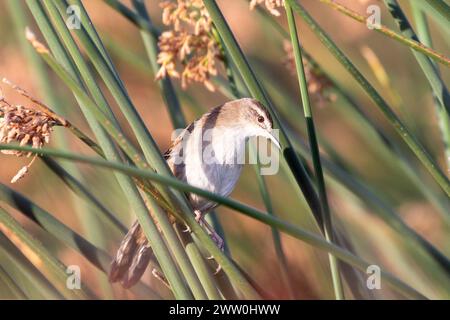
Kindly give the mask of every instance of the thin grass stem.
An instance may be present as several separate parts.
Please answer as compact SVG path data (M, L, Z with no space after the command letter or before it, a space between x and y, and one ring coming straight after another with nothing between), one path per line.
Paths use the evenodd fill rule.
M294 54L296 67L302 102L307 128L309 141L315 173L315 175L320 201L321 201L323 228L326 239L330 242L334 242L334 235L331 218L324 177L321 163L320 156L312 110L311 109L305 73L303 66L302 52L299 41L294 15L289 3L285 3L285 6ZM332 276L335 295L337 300L345 299L341 279L338 263L334 256L329 255L330 265Z
M295 12L297 12L311 28L321 41L347 70L351 73L354 78L362 87L373 100L400 136L440 186L447 196L450 196L450 184L448 179L433 160L425 149L408 130L382 97L366 79L361 73L345 55L334 43L328 35L323 30L312 18L302 6L293 0L287 0Z
M21 194L0 183L0 200L5 203L21 212L25 216L67 246L78 252L94 266L102 272L107 273L109 269L111 258L106 252L91 243L82 236L71 229L57 219L52 215ZM149 298L162 299L159 295L151 289L142 283L137 283L135 291L144 292ZM153 260L153 268L158 268ZM124 232L122 236L126 234Z
M304 58L307 58L313 69L317 71L320 75L324 75L330 83L331 89L347 102L344 106L349 106L350 115L347 118L351 120L355 128L370 141L369 145L382 146L383 150L382 155L387 157L386 161L395 161L423 194L439 211L444 220L448 222L449 218L446 201L443 201L442 197L432 190L435 189L428 183L423 183L429 179L424 178L422 172L415 162L411 161L389 137L378 124L374 122L364 109L361 108L355 100L345 91L343 87L334 80L328 70L324 69L315 60L313 56L308 54L303 47ZM257 9L265 20L272 25L275 29L284 39L288 39L289 35L279 23L265 10L258 6ZM259 76L264 80L263 83L267 85L274 97L281 96L279 93L284 89L282 87L263 79L269 79L266 74L260 72ZM289 94L283 93L283 103L278 104L282 106L288 102L286 98ZM331 150L324 145L328 154ZM347 112L344 109L338 108L337 110ZM420 8L421 2L415 2ZM366 125L363 130L361 123ZM291 119L288 116L286 120Z
M309 232L278 218L264 213L256 209L233 200L187 184L177 179L161 175L150 170L145 170L116 162L112 162L99 158L94 158L66 152L44 148L37 149L27 146L5 145L0 145L0 150L16 150L42 154L67 160L81 162L112 169L134 176L142 177L178 190L195 194L226 206L261 222L272 226L293 237L304 241L318 248L331 253L343 261L365 272L367 268L370 264L336 245L332 244L322 237L313 233ZM389 273L381 271L384 280L401 293L411 298L422 299L425 297Z
M298 185L302 191L309 206L316 220L321 224L320 203L315 190L307 173L303 164L294 151L291 143L288 137L276 111L259 82L255 74L248 63L231 30L217 4L214 0L204 0L204 4L208 11L220 36L223 41L230 56L240 73L245 83L247 88L253 97L260 101L269 108L275 123L280 130L281 134L280 138L283 149L283 155L290 168L292 173L295 178Z
M60 300L65 298L58 291L44 276L20 251L4 234L0 232L0 259L2 262L2 266L13 278L18 280L19 284L26 295L32 299L41 299Z
M70 299L89 299L94 297L92 293L84 286L77 290L71 290L66 285L67 278L66 267L58 260L40 243L25 231L16 220L15 220L0 206L0 231L8 237L17 247L21 248L21 252L44 274L65 298Z
M16 284L14 280L6 271L1 265L0 268L0 281L3 292L2 293L2 299L6 297L8 297L8 293L12 294L10 295L16 299L21 300L25 300L29 299L29 298L23 291L18 284Z
M90 72L85 66L84 61L66 28L65 24L57 12L52 2L48 1L44 2L48 11L52 18L74 61L77 64L78 70L70 63L71 59L65 51L64 47L60 44L57 37L45 15L43 9L33 1L29 1L29 6L35 14L41 29L47 36L47 40L61 62L65 63L66 69L70 71L75 78L74 82L80 84L81 80L78 71L79 71L98 103L104 109L90 108L83 103L80 99L80 94L75 93L84 114L90 125L97 137L108 159L113 159L121 161L122 157L104 130L92 114L94 109L104 116L104 121L108 122L110 126L115 128L116 136L123 136L117 129L114 117L108 106L108 105ZM176 297L184 299L192 297L190 291L176 268L166 245L158 232L156 227L150 218L145 204L142 198L132 180L124 176L116 176L120 185L138 218L151 244L157 258L166 276L170 283Z
M218 299L217 290L213 279L206 271L204 262L202 257L200 256L199 251L192 239L189 235L185 235L186 245L185 243L186 252L191 262L206 293L210 299ZM184 115L181 109L180 103L170 77L165 77L158 81L157 81L163 98L167 107L174 128L182 128L186 127L186 123ZM159 50L158 45L158 34L145 32L141 29L141 35L154 75L156 73L160 66L157 62L157 58ZM133 0L133 4L136 10L142 18L144 18L151 26L152 23L144 2L140 0ZM194 273L189 276L194 277ZM175 231L171 230L169 231L172 233ZM196 283L197 287L200 283Z
M437 67L433 62L433 61L423 54L413 51L415 57L428 80L433 91L434 97L440 102L434 106L436 106L435 111L441 133L443 144L444 153L448 171L450 168L450 126L449 122L450 102L450 95L445 84L441 78ZM418 38L397 0L384 0L385 3L404 36L409 38L415 41L420 42Z
M37 41L33 41L39 54L55 72L77 96L83 104L86 104L104 128L114 139L133 162L139 167L148 169L149 165L144 161L142 157L126 139L122 134L118 132L105 115L98 109L96 105L65 69L55 61L46 48ZM232 264L195 220L195 217L191 214L186 214L174 211L173 207L165 205L164 208L186 222L193 232L197 235L204 245L206 249L210 252L228 275L233 283L244 295L247 299L255 299L259 298L257 293L248 282L240 273L238 269ZM163 201L161 197L154 193L153 194L159 201ZM147 226L143 226L144 231L148 231ZM143 219L148 219L147 214ZM165 204L160 202L159 204Z
M374 28L374 30L387 36L407 46L416 51L424 54L438 62L450 68L450 59L442 54L416 41L401 35L383 25L379 25L381 26ZM321 2L342 13L358 22L365 24L367 23L367 18L348 8L343 5L338 3L333 0L320 0Z

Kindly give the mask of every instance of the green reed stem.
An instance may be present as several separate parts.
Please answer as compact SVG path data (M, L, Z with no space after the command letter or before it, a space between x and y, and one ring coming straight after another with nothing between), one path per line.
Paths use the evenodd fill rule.
M41 56L54 71L78 97L82 103L87 106L109 134L120 146L125 153L141 168L149 168L149 165L145 162L141 156L134 148L132 144L128 142L122 134L118 132L105 115L99 110L94 102L88 97L84 91L65 69L59 65L49 53L45 49L37 51ZM192 214L183 214L182 217L197 237L198 237L205 247L214 257L228 275L233 283L244 295L248 299L257 299L259 296L246 279L242 275L233 263L229 260L200 226L196 221ZM145 232L149 231L150 226L142 225ZM167 207L166 209L172 212L173 208ZM180 214L179 212L173 211L174 214ZM148 219L147 214L143 219Z
M428 183L424 183L423 173L415 162L411 161L392 141L384 132L380 126L373 121L371 119L365 110L361 108L355 100L345 91L343 87L333 80L330 73L319 65L311 55L302 48L304 57L311 63L313 69L317 71L319 75L325 76L330 83L332 90L344 99L346 103L345 106L352 107L349 109L344 109L339 108L336 110L347 112L347 110L351 112L351 117L346 117L353 122L355 128L370 141L370 145L377 146L381 145L384 157L388 156L387 161L395 161L423 194L439 211L444 220L448 221L449 217L446 202L432 190L434 188ZM285 39L289 38L288 32L264 9L258 6L257 9L264 19L273 26L276 31ZM287 93L283 93L283 88L269 81L263 81L271 90L272 96L281 98L282 103L278 104L283 107L286 101ZM260 73L264 79L268 79L267 75ZM422 2L415 2L415 5L421 6ZM362 128L361 123L365 124L366 128ZM327 148L326 152L331 152ZM289 120L290 118L284 118Z
M280 268L280 275L284 285L287 290L290 299L295 299L295 294L291 280L289 272L288 264L285 253L283 247L281 236L276 228L271 227L272 236L274 245L275 252L277 257ZM269 215L274 215L272 202L270 196L265 179L260 173L261 167L260 161L258 160L255 166L256 175L258 183L259 190L265 206L266 210ZM252 152L256 155L256 149Z
M127 92L124 88L122 82L117 79L116 74L112 70L110 64L104 59L102 54L96 45L94 40L90 36L83 24L80 29L74 29L74 33L77 35L87 54L90 60L113 96L131 127L148 162L159 172L170 175L170 171L166 163L162 158L157 146L150 133L146 127L141 117L140 117ZM65 4L59 0L52 3L57 6L62 16L67 17L66 8Z
M184 237L186 240L186 252L198 276L200 282L195 284L200 288L203 284L203 288L210 299L218 299L219 297L214 281L205 267L205 264L192 238L187 235ZM171 118L172 125L176 128L182 128L186 127L186 122L174 87L170 78L167 76L157 82ZM141 30L141 35L154 75L157 72L160 66L157 62L157 58L159 50L158 45L158 34L144 32L146 31ZM145 3L141 0L133 0L133 4L138 14L152 26L152 22L146 8ZM174 239L176 236L173 229L171 229ZM195 274L192 271L192 278Z
M112 169L125 173L129 175L148 179L158 184L163 184L169 187L185 192L193 193L226 206L261 222L274 227L285 233L290 235L295 238L302 240L318 248L331 253L343 261L355 267L364 272L370 264L345 250L329 242L322 237L291 224L280 219L275 216L271 216L253 208L233 200L187 184L175 178L163 176L151 170L145 170L116 162L112 162L99 158L93 158L56 150L44 148L38 149L26 146L4 145L0 145L0 150L15 150L36 153L68 160L81 162ZM382 276L384 280L401 293L408 297L422 300L424 296L389 273L381 271Z
M450 263L449 259L433 245L404 223L397 213L391 207L387 201L383 199L356 178L354 173L350 173L345 166L335 159L333 163L325 159L325 168L341 183L364 201L369 207L373 207L379 216L392 228L400 234L404 234L419 245L442 267L444 271L448 270ZM415 184L419 187L422 192L439 210L444 220L448 222L448 210L445 210L447 201L434 194L433 190L429 186L425 185L423 180L420 176L420 171L416 164L411 161L394 145L390 141L383 131L374 123L370 119L351 97L347 95L343 89L336 83L330 79L334 88L346 101L352 107L352 111L357 117L355 120L366 122L371 130L361 130L359 126L356 127L361 133L366 135L370 139L371 143L381 143L389 152L389 160L397 161L405 172ZM287 127L296 148L306 157L309 152L301 141L297 134L291 129ZM294 106L284 88L276 86L273 90L281 95L283 99L279 106ZM318 70L322 73L327 74L313 59L309 54L307 59L313 63ZM327 144L323 144L324 150L329 154L335 153ZM289 36L281 27L275 27L279 31L283 38ZM271 17L265 15L263 16L270 19L270 21L279 26ZM286 125L290 122L291 118L286 114ZM373 140L375 135L378 140Z
M116 161L121 161L122 157L107 133L101 126L95 116L96 111L104 117L103 120L115 129L116 137L124 137L117 129L117 124L105 98L96 83L95 79L85 63L64 22L56 10L53 3L47 0L44 3L53 20L55 28L57 29L65 43L66 47L78 69L77 71L74 66L70 61L72 61L59 41L43 10L38 3L31 1L27 2L35 14L41 29L45 36L47 33L47 41L56 55L59 61L65 65L66 70L69 70L74 78L70 78L78 85L82 84L78 72L79 71L84 80L97 103L92 109L80 99L81 91L84 96L84 89L74 93L87 120L98 140L108 159L112 159ZM186 299L192 297L189 290L174 264L168 249L152 220L149 216L147 208L133 181L128 177L121 175L115 175L118 181L136 215L137 215L145 233L166 276L177 298ZM97 105L103 108L98 110Z
M229 58L222 40L219 35L215 27L213 30L215 38L219 45L229 84L229 96L236 99L244 97L242 93L245 91L244 84L236 82L235 74ZM274 248L279 261L281 279L288 292L289 298L294 299L294 291L291 282L288 269L287 260L283 248L281 238L279 232L275 228L271 228L272 236L274 244ZM271 200L264 177L261 174L261 165L257 149L250 145L250 153L257 158L256 165L254 165L257 180L260 193L264 203L266 210L269 214L273 215L273 208ZM220 87L224 87L221 83Z
M177 233L183 244L187 253L192 261L196 270L203 287L207 295L209 300L222 300L216 280L212 274L211 270L208 267L202 254L194 239L190 234L186 232L186 225L176 223L175 225Z
M92 24L84 25L81 29L75 31L79 38L92 62L117 102L122 112L125 116L135 134L146 159L157 171L170 176L172 175L165 161L162 157L156 144L134 106L122 82L118 78L113 66L109 65L102 57L102 52L98 47L99 44L91 39L86 29L93 28ZM161 194L166 198L172 200L175 205L182 210L185 216L192 215L192 211L186 200L185 196L179 193L174 194L163 186L159 186ZM61 14L65 15L65 5L61 2L54 2L59 7ZM168 224L167 217L160 217L164 220L159 222L163 224ZM183 264L187 265L186 257L178 257L185 259ZM190 279L197 279L194 275ZM83 6L79 1L78 5Z
M83 285L80 289L74 290L69 289L66 285L67 278L66 267L49 252L46 248L23 229L17 221L13 218L0 206L0 229L5 235L9 235L15 239L14 242L16 246L20 245L22 249L27 251L26 256L45 276L66 299L93 299L93 294Z
M32 299L60 300L64 298L57 290L33 264L20 251L4 234L0 232L0 261L2 261L2 266L8 273L12 277L18 281L25 294Z
M184 128L186 125L186 121L183 113L173 85L169 76L157 81L157 83L161 91L162 96L168 108L172 123L175 128ZM152 70L155 75L161 66L157 62L157 57L159 52L158 43L158 38L159 34L146 32L141 29L141 35L148 57ZM134 5L142 18L146 20L152 26L152 22L146 10L145 3L141 0L133 0Z
M14 298L12 299L25 300L29 299L29 298L23 291L18 284L15 283L14 279L10 277L10 276L2 266L0 266L0 282L2 289L2 291L0 295L1 299L9 299L8 293L10 293Z
M412 40L397 33L390 29L382 25L378 28L374 28L374 30L387 36L401 43L406 45L412 49L416 51L424 54L428 56L438 62L450 68L450 59L442 54L433 50L414 40ZM338 3L333 0L319 0L323 3L328 5L334 9L359 22L365 24L367 23L367 18Z
M68 109L62 101L56 94L53 87L44 63L29 45L23 34L26 27L29 23L23 5L20 1L9 0L8 3L14 18L14 22L16 26L17 36L33 71L32 73L36 78L41 94L57 113L61 115L68 114ZM100 222L97 216L92 216L88 219L85 213L94 209L87 206L84 202L79 202L76 196L72 194L72 202L74 206L76 216L87 235L97 243L105 243L106 239ZM66 168L60 167L57 163L53 163L53 167L49 167L52 170L58 167L60 173L69 171L74 179L78 181L80 185L85 183L83 175L75 165L67 163ZM66 127L80 139L92 146L94 145L93 141L86 136L82 131L66 121ZM112 298L112 289L109 283L102 278L99 283L105 298ZM55 143L61 148L66 148L69 144L65 131L64 133L56 135Z
M112 259L107 253L90 242L58 220L54 216L43 209L20 193L0 183L0 200L21 212L21 213L64 244L78 252L95 267L102 272L107 273ZM148 298L161 299L159 295L143 283L139 283L130 290L144 293ZM160 268L152 261L152 268Z
M447 274L450 267L450 260L432 244L407 225L393 208L391 204L381 195L373 190L358 177L358 174L345 165L341 159L337 158L336 152L323 140L319 137L319 141L326 152L331 157L322 159L322 164L328 177L332 178L341 184L346 188L357 196L382 219L385 223L399 234L404 236L423 248L442 268ZM291 113L286 113L283 118L288 133L294 143L294 147L303 157L307 157L311 153L303 139L293 127ZM423 184L423 182L417 174L418 168L414 170L415 166L407 158L403 158L398 162L402 164L406 174L418 185ZM437 208L441 208L443 221L448 221L447 198L443 199L435 199L434 191L424 187L426 194L435 204ZM371 144L382 142L388 138L383 135L379 136L374 126L373 130L360 130L362 134L366 134ZM293 100L285 97L289 95L283 87L276 87L272 89L281 94L284 99L280 101L280 105L287 106L292 109L296 106ZM397 160L402 154L393 152L387 160ZM356 112L357 120L365 121L366 118ZM390 151L396 152L396 147L384 144ZM374 141L375 136L379 139ZM355 103L350 100L349 103ZM379 134L383 134L380 130Z
M445 1L437 0L424 0L435 12L440 14L443 18L448 24L450 21L450 7Z
M294 15L292 9L288 2L285 6L294 54L302 102L307 128L309 141L312 157L317 185L319 192L319 197L321 202L323 227L325 238L330 242L334 242L334 235L331 218L324 177L320 157L319 149L316 134L315 126L308 93L307 82L303 65L302 51L300 45ZM336 300L340 300L344 299L344 294L340 276L338 262L334 256L329 255L330 264Z
M415 25L417 29L418 40L428 46L432 47L433 43L431 35L427 17L425 13L417 3L411 3L413 18Z
M337 59L351 74L373 100L399 135L422 163L446 194L450 197L450 184L448 179L435 163L424 148L408 130L382 97L364 77L361 73L337 46L316 22L311 17L300 4L293 0L288 0L294 11L298 13L311 28L318 38Z
M102 272L107 273L109 269L110 263L112 258L105 252L65 225L52 215L18 192L11 189L5 185L0 183L0 200L5 203L21 212L25 216L37 224L43 229L69 247L80 253L87 260L94 266ZM144 292L148 298L162 299L159 295L151 289L142 283L138 283L135 288L130 290L138 292Z
M438 24L440 28L439 28L443 35L447 37L450 36L450 30L448 27L449 20L443 15L441 13L439 9L438 11L436 5L432 5L427 1L414 1L414 5L417 6L425 13L430 17ZM439 1L441 0L436 0Z
M170 223L161 223L160 227L165 237L167 242L171 249L190 288L195 298L199 300L204 300L208 298L200 280L195 268L194 262L188 255L184 249L174 229ZM157 203L151 195L147 195L147 202L151 211L158 221L163 221L164 217L167 217L167 213L159 207Z
M101 217L106 221L112 225L116 230L124 234L127 230L123 223L116 217L116 215L103 205L100 200L95 197L83 184L67 171L53 159L44 157L41 157L42 161L56 174L58 178L62 180L74 193L83 198L101 213Z
M295 178L298 185L302 191L315 218L321 224L320 204L315 190L306 171L304 166L293 149L290 141L280 121L276 111L259 82L255 74L249 65L231 30L222 13L214 0L204 0L204 4L207 9L216 28L227 49L227 51L240 73L251 95L268 107L273 117L275 123L280 130L281 134L280 138L283 149L282 151L284 158L288 163L292 173Z
M153 25L151 19L146 11L144 3L140 0L134 1L137 5L138 11L145 14L141 16L121 3L116 0L105 0L105 2L120 13L131 22L140 28L148 56L151 66L150 70L154 76L159 68L157 61L157 56L159 51L158 44L158 38L161 32L158 28ZM178 95L169 76L163 79L158 81L162 90L163 97L167 106L173 127L178 128L185 128L187 125L178 99ZM112 41L110 41L112 50L123 59L129 63L145 67L146 63L138 56L132 53L128 50L123 50ZM222 227L219 221L215 217L214 211L208 214L214 220L213 224L219 234L225 242L225 253L228 249ZM186 98L186 94L182 92L181 94Z
M447 169L450 169L450 126L449 122L450 102L450 95L445 84L441 78L437 67L430 58L418 52L412 51L415 57L427 78L433 90L434 96L438 100L439 104L436 104L436 113L442 137L444 153L447 165ZM397 0L384 0L385 3L398 25L403 35L415 41L420 42L406 16L403 12Z
M70 247L75 248L89 261L95 266L101 270L105 271L109 269L110 259L108 255L100 249L96 247L81 236L59 221L55 217L38 206L21 194L9 188L5 184L0 184L0 200L17 209L48 232L56 237L56 238Z
M113 64L95 28L81 0L61 0L67 7L68 5L68 1L72 4L76 6L80 9L80 18L83 26L85 26L85 29L89 36L95 44L97 48L108 65L111 71L115 75L116 81L120 83L123 88L124 88L123 82L121 81L120 77Z

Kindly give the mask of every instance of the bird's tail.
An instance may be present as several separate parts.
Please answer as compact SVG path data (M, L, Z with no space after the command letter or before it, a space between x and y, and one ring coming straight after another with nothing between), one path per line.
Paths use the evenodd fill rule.
M114 259L111 264L109 275L110 282L120 282L124 288L128 288L137 283L142 276L147 266L152 255L152 251L137 220L132 226L122 241Z

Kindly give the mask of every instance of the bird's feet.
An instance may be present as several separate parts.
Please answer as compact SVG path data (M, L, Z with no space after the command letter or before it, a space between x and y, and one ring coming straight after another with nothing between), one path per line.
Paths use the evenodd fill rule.
M214 229L205 219L203 214L200 211L196 210L195 213L195 220L202 226L204 226L208 234L211 238L216 244L219 249L223 252L224 250L224 245L225 243L223 239ZM219 263L213 275L217 275L222 269L221 265ZM206 259L210 260L215 259L213 258L215 257L211 256Z
M190 227L186 224L185 225L185 229L182 230L183 233L191 233L192 231Z
M218 264L216 269L213 275L217 275L222 269L222 268L220 264ZM214 258L214 256L210 256L205 259L209 260L213 260Z
M211 238L216 244L221 251L224 251L224 241L222 238L214 229L205 219L204 214L198 210L195 210L195 219L200 226L204 226L207 232Z

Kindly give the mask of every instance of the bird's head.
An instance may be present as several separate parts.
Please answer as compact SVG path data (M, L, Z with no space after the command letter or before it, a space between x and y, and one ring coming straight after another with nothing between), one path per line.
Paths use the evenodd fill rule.
M273 128L273 121L271 116L267 109L260 102L255 99L249 98L243 98L236 100L230 101L212 111L212 113L217 113L217 125L228 129L232 129L238 135L245 139L252 137L264 137L270 140L276 146L280 149L280 145L277 139L274 135Z

